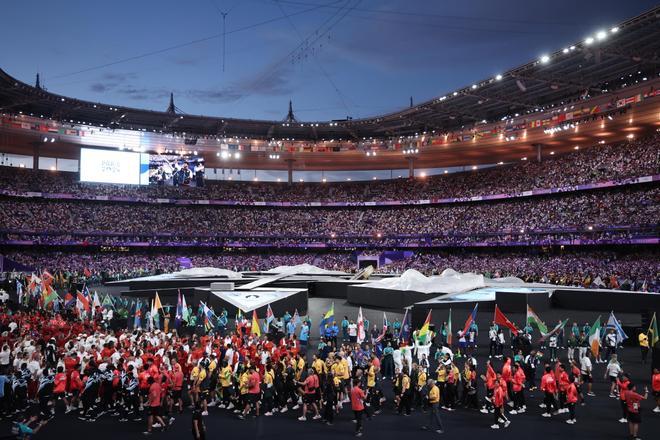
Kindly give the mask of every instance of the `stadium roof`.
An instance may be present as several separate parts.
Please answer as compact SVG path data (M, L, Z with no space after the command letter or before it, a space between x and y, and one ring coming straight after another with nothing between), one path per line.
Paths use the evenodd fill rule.
M660 6L613 28L600 31L582 41L500 74L415 106L385 115L355 120L301 122L289 120L272 121L200 116L164 111L150 111L109 104L89 102L59 95L25 84L0 69L0 111L33 113L59 120L82 120L90 124L132 129L142 129L215 136L238 136L259 139L273 139L292 138L303 140L381 138L408 135L426 131L446 132L483 121L493 122L516 113L522 114L600 94L617 87L627 75L639 72L655 75L660 57Z

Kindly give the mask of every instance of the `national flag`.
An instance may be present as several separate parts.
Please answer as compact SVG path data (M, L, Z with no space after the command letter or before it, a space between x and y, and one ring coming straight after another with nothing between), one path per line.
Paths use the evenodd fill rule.
M113 302L111 297L107 294L106 294L102 302L102 307L107 309L106 306L110 308L116 309L115 308L115 306Z
M138 300L136 304L133 327L134 329L141 328L141 317L142 315L140 301Z
M99 307L100 309L101 305L100 299L98 296L97 292L95 291L93 295L91 312L92 314L92 316L94 316L96 312L96 308Z
M237 312L235 316L235 324L237 328L241 325L243 318L243 314L241 309L239 308L237 308Z
M383 314L383 320L381 334L376 338L374 342L380 342L384 337L389 327L389 325L385 312Z
M323 316L319 324L320 332L323 336L325 327L333 321L334 317L334 302L333 302L330 308Z
M362 309L360 306L359 308L357 320L357 340L358 344L362 343L366 338L366 333L364 327L364 319Z
M30 277L30 280L28 286L28 293L33 294L36 289L41 283L41 279L33 273Z
M535 325L542 335L548 333L548 329L544 322L542 321L529 305L527 305L527 314L526 321L529 326Z
M49 286L53 283L54 279L53 275L51 274L47 271L43 271L41 278L41 281L44 286Z
M154 317L155 313L154 304L154 299L152 299L151 302L150 308L148 312L149 322L148 320L147 326L149 330L154 330L155 326L155 321Z
M270 305L271 304L268 304L267 309L265 321L266 323L266 327L269 328L273 320L275 319L274 314ZM297 309L296 312L297 314Z
M200 301L200 307L202 307L202 311L203 315L205 328L207 332L211 330L215 327L215 325L214 321L216 317L212 310L204 303Z
M497 305L495 305L494 319L493 321L497 324L508 328L515 335L517 335L519 331L517 327L503 314Z
M22 283L18 280L16 280L16 290L18 298L18 303L21 304L22 304L23 300L23 287Z
M43 307L45 308L54 301L58 300L59 298L58 294L52 286L48 285L44 289L42 293L43 303Z
M452 324L451 309L450 307L448 319L446 326L447 338L447 343L450 347L451 346L453 341L452 328Z
M64 298L64 307L67 308L75 306L76 302L76 298L70 293L66 293L65 297Z
M541 332L541 340L543 341L545 340L552 335L557 333L563 328L564 328L567 323L569 319L565 319L564 321L560 321L554 328L547 332Z
M76 305L79 311L83 311L89 312L90 308L89 297L85 295L85 294L81 292L77 292L76 297L77 298Z
M297 310L298 309L295 309L294 314L291 319L294 324L294 325L297 329L297 326L302 324L302 320Z
M175 314L175 328L179 327L183 319L182 298L180 290L178 292L177 304Z
M628 339L628 336L626 335L619 322L615 317L612 311L607 322L607 327L614 328L616 332L617 336L617 344L619 344L626 339Z
M429 310L426 319L419 332L417 337L420 342L425 343L427 336L429 336L430 332L431 314L432 310Z
M182 310L182 320L187 323L191 322L190 321L190 315L187 304L185 298L185 294L181 294Z
M253 310L252 320L252 324L251 329L252 333L259 337L261 336L261 331L256 311L256 310L257 309Z
M163 309L163 308L158 292L155 293L154 305L154 309L157 311Z
M658 330L656 314L655 311L649 325L649 327L647 331L647 334L649 337L651 348L652 346L653 348L660 338L660 335L658 334Z
M601 328L600 319L600 315L590 328L589 335L589 344L591 348L591 351L594 356L598 356L599 351L600 347L600 326Z
M409 309L406 309L402 321L401 329L399 333L398 338L403 341L407 341L410 339L412 326L411 319L411 314L409 313Z
M464 327L462 331L463 334L466 334L473 322L476 322L476 317L477 313L478 303L476 303L474 308L470 315L468 317L464 325Z

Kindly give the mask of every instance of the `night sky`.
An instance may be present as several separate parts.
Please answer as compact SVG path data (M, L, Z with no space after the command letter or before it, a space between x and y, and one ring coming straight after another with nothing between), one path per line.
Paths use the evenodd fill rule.
M322 121L350 116L356 118L394 111L408 105L411 95L416 103L486 78L576 42L600 29L607 29L656 5L656 1L588 0L571 1L501 0L182 0L42 1L7 2L2 8L0 68L24 82L33 83L36 72L40 72L44 86L52 92L92 101L157 110L166 109L170 92L174 92L176 104L184 113L247 118L280 120L284 118L291 98L298 119ZM222 12L227 12L224 67L222 71Z

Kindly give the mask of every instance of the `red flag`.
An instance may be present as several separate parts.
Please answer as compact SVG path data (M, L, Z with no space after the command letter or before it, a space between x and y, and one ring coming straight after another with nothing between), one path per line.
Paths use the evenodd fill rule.
M499 325L506 327L511 330L514 335L517 335L519 331L515 325L515 324L510 321L500 310L496 304L494 315L494 322Z

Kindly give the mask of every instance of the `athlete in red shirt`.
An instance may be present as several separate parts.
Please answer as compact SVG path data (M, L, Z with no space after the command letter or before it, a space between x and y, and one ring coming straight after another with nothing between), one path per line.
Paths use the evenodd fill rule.
M557 392L557 387L555 377L550 366L546 366L545 373L542 377L541 382L541 389L544 393L544 398L545 412L541 415L544 417L550 417L557 414L557 403L555 399L555 396Z
M314 369L309 367L308 371L308 375L304 382L297 382L304 387L303 408L303 415L297 420L303 421L307 421L306 415L309 404L312 406L315 412L313 419L316 420L321 418L316 401L317 399L317 393L320 385L318 377Z
M641 422L640 407L641 400L647 399L648 395L648 388L645 387L644 394L643 396L637 393L635 385L632 383L628 383L628 391L625 391L627 408L629 431L631 438L638 438L639 426Z
M358 378L354 378L353 381L353 386L350 392L351 407L353 411L356 422L356 436L361 437L363 433L362 421L362 417L364 412L364 401L366 397L365 393L359 386L360 382Z
M492 400L494 408L494 424L490 427L493 429L500 429L499 423L502 419L505 427L509 426L510 422L504 415L504 405L506 401L506 383L501 377L497 377L494 383L494 389L493 396Z
M657 367L653 370L652 381L652 388L654 399L655 397L656 406L652 412L660 413L660 371Z
M578 378L574 376L574 381L570 382L566 389L566 401L569 412L569 418L567 421L568 424L572 424L576 423L575 412L575 407L578 400L578 393L577 384Z

